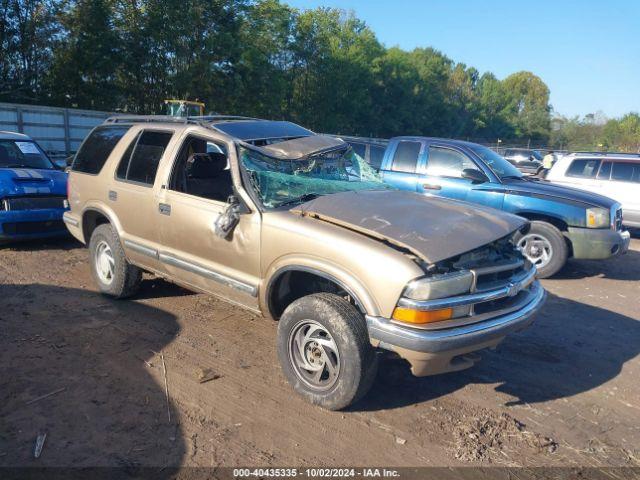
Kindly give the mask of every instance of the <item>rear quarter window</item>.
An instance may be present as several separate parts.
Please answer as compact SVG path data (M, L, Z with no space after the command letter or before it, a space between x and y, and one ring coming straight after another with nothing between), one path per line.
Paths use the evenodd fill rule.
M600 164L600 159L575 159L571 164L567 170L566 175L570 177L587 178L595 178L599 168Z
M415 173L419 154L421 147L421 142L402 141L398 143L393 159L391 170L396 171L410 173Z
M174 132L145 130L138 135L132 142L127 149L121 160L116 172L116 178L149 186L153 185L156 175L159 163L170 140Z
M383 159L385 151L385 147L375 146L372 145L370 148L370 162L371 166L378 170L380 170Z
M351 145L355 153L363 159L365 159L366 151L366 145L357 143L351 143Z
M640 163L624 162L614 162L612 166L611 180L616 181L627 182L640 183Z
M92 131L83 143L80 149L76 154L72 166L71 171L92 174L99 174L109 156L117 144L130 128L130 126L119 126L110 126L98 127Z

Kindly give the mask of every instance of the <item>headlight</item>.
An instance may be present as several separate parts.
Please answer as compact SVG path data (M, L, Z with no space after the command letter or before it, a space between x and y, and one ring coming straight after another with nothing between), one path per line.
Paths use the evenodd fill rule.
M462 294L469 292L473 281L473 276L471 272L467 271L458 272L436 275L415 280L408 284L403 295L408 298L415 300L428 300L444 298Z
M608 228L610 225L610 213L608 209L600 208L590 208L586 210L586 226L589 228Z
M469 270L436 275L415 280L409 283L404 291L403 296L418 301L439 299L469 293L473 280L473 275ZM425 311L402 307L395 307L392 318L397 321L417 325L443 321L467 315L470 313L470 306Z

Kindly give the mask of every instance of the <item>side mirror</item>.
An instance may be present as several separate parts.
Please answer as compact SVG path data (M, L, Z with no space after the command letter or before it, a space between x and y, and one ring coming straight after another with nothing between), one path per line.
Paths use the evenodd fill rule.
M489 182L489 178L482 172L478 170L474 169L464 169L462 172L462 177L470 180L476 184Z
M226 209L219 215L214 224L214 230L216 235L226 240L230 236L240 220L240 215L242 207L239 199L234 194L228 197Z

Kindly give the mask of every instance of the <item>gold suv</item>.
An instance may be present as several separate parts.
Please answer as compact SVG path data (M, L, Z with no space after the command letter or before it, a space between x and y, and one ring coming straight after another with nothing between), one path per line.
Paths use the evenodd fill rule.
M119 299L135 294L145 270L191 289L205 292L278 321L277 349L283 372L295 390L313 403L329 409L342 409L362 397L372 385L377 370L378 352L388 351L409 361L414 375L421 376L468 368L478 359L472 352L497 345L507 334L529 325L546 296L535 277L535 270L512 244L513 234L528 227L524 219L489 208L392 189L341 139L319 135L292 123L223 116L189 118L121 116L108 119L89 134L74 159L68 186L70 209L63 217L72 235L89 246L91 272L102 293Z

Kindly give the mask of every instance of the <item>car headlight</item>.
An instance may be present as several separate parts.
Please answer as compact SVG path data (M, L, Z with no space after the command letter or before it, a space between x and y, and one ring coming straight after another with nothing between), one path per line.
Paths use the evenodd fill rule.
M441 274L418 279L409 283L404 291L403 296L416 301L439 299L469 293L473 280L473 274L467 270L445 274ZM470 307L466 306L454 308L446 308L435 310L425 311L410 307L402 307L398 306L394 310L392 318L397 321L417 325L438 322L470 314Z
M473 274L469 271L461 271L445 274L440 274L415 280L409 283L404 291L403 296L415 300L430 300L443 298L463 294L469 292L473 281Z
M608 209L600 208L588 208L586 211L586 226L589 228L608 228L610 225L610 213Z

